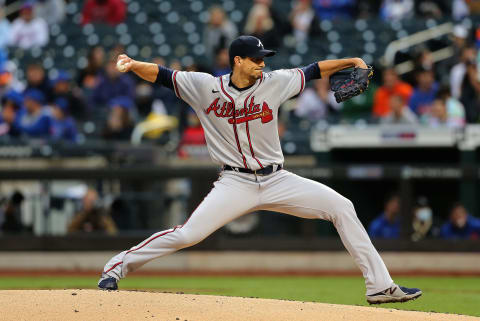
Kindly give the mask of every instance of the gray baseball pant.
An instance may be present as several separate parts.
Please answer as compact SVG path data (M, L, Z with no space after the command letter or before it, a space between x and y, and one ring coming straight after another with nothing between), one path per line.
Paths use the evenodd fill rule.
M310 219L321 219L331 221L337 230L344 245L362 272L365 279L367 295L375 294L390 287L393 282L383 261L371 242L368 235L357 216L352 202L324 184L298 176L284 169L266 176L260 176L232 171L223 171L213 188L184 224L167 230L156 233L139 244L115 256L105 265L104 272L117 279L123 278L130 272L136 270L148 262L152 260L190 246L197 244L215 231L236 218L253 211L264 210L274 211Z

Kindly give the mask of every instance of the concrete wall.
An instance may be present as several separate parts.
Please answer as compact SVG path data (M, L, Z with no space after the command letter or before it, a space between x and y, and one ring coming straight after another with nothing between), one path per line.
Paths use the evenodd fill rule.
M174 272L189 272L193 271L216 272L269 272L279 273L283 272L316 273L328 272L349 273L361 273L347 252L202 252L190 252L179 252L164 258L157 259L145 265L140 271ZM49 270L84 271L101 271L105 263L116 253L112 252L0 252L0 270L19 270L28 271ZM480 254L470 253L436 253L382 252L382 256L389 270L399 272L427 271L434 273L469 273L480 274Z

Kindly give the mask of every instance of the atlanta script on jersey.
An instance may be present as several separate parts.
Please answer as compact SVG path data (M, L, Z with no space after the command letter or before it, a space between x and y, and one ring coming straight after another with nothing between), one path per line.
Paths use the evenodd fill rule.
M228 85L230 81L230 75L215 77L207 73L175 71L172 76L176 95L190 105L196 112L205 131L205 135L210 155L217 164L248 168L256 170L272 164L283 164L284 159L280 144L278 133L278 109L281 104L292 97L302 92L305 86L305 77L301 69L283 69L262 74L253 86L246 90L240 91Z

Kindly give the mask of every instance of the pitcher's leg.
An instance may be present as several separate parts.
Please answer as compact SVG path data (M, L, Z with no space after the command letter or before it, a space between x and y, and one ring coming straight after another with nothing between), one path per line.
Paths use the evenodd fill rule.
M238 181L229 177L222 177L220 180L214 183L214 187L190 217L184 225L174 227L174 228L156 233L136 246L113 257L104 267L104 273L117 279L124 278L128 273L137 269L153 259L172 253L180 249L194 245L202 240L219 228L238 217L249 212L253 208L257 206L259 198L258 193L258 185L250 184L246 183L239 186Z
M388 288L394 283L383 261L371 242L367 233L357 216L352 202L325 185L299 176L283 170L278 176L265 184L265 191L262 190L262 197L261 202L268 205L268 209L305 218L318 218L331 221L337 230L344 245L362 272L366 282L367 294L373 294Z

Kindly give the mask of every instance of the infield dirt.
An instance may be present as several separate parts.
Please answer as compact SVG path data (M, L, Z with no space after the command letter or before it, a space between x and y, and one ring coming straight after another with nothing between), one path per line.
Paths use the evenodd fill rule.
M46 320L51 321L62 320L80 321L93 320L110 320L121 321L125 320L198 321L293 321L300 320L304 321L335 320L433 320L437 321L446 320L480 320L470 316L396 310L370 307L340 305L306 302L234 297L131 291L120 291L80 290L10 290L0 291L0 320Z

